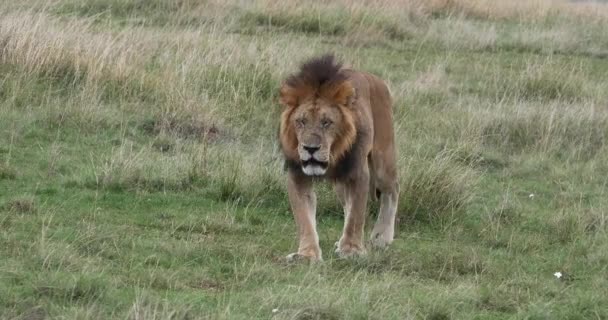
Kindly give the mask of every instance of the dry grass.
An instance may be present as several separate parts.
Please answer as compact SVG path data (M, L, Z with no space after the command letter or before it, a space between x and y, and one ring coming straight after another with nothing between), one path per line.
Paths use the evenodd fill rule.
M154 49L145 49L145 41L141 41L141 34L128 29L118 35L112 36L108 34L96 34L91 31L91 24L83 21L73 20L67 23L60 23L46 14L22 13L16 14L12 13L3 15L0 25L0 41L3 45L2 52L2 62L23 66L28 72L55 75L61 76L66 73L74 78L82 78L93 86L97 85L103 78L110 77L120 81L130 78L139 78L137 71L142 69L145 57L142 53L153 53Z
M391 16L423 16L435 15L448 16L459 16L469 18L494 20L541 21L557 16L568 18L583 19L587 22L596 23L605 23L608 16L608 10L605 4L591 1L587 2L575 2L563 0L535 0L531 1L525 0L503 1L481 0L438 0L424 1L416 0L396 1L392 0L364 1L341 0L335 1L329 7L343 7L352 14L375 12L381 12ZM323 2L316 1L294 2L258 1L253 5L266 11L294 11L327 7Z

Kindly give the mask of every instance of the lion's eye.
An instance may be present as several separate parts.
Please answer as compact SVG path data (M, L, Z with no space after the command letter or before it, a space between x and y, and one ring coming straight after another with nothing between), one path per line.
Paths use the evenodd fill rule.
M323 119L325 120L322 120L321 124L323 128L327 128L333 123L332 121L328 119Z
M302 119L296 119L296 121L295 121L297 126L299 127L303 127L306 123L306 119L300 118Z

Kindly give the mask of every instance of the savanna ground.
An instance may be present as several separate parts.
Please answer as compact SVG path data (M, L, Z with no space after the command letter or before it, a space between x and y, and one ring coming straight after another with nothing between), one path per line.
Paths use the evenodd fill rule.
M82 318L93 319L472 319L608 319L608 199L607 195L608 171L608 6L586 2L458 0L450 1L319 1L71 0L31 0L0 3L0 319ZM276 140L279 110L275 95L281 80L308 57L333 51L348 65L375 73L388 81L394 96L401 188L397 239L389 250L355 260L340 260L331 254L342 227L341 210L328 186L320 189L319 228L325 263L314 265L285 263L284 256L296 249L295 230L286 195L281 157ZM370 226L378 204L370 204Z

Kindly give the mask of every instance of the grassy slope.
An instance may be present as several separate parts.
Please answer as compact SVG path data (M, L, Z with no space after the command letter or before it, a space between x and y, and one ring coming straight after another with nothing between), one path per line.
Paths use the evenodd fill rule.
M344 0L343 5L273 5L262 2L240 6L215 2L62 0L43 7L37 0L3 6L0 27L0 317L183 319L213 318L238 319L262 318L291 319L608 318L604 300L608 293L608 251L606 183L608 152L605 146L608 130L606 71L605 8L573 14L542 8L479 8L460 0L444 6L410 3L364 7ZM287 265L281 257L295 249L293 224L284 191L280 157L274 138L278 113L274 96L280 80L303 59L325 51L336 51L350 65L377 73L389 81L395 97L402 189L398 236L392 248L355 261L336 260L330 253L341 229L340 211L329 189L321 186L319 229L326 262L315 266ZM562 281L552 276L556 270L567 274Z

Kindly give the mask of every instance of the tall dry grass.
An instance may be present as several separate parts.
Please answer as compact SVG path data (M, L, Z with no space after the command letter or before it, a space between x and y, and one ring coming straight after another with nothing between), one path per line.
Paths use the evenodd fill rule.
M397 1L391 0L369 1L362 1L342 0L336 2L354 11L360 10L365 11L371 8L394 13L406 13L412 15L461 15L466 17L483 19L498 20L507 19L514 20L541 21L556 15L569 18L584 19L588 22L604 22L608 16L608 12L605 4L592 1L579 3L565 0L525 0L503 1L481 0L435 0L427 1L413 0ZM297 7L299 4L287 2L290 4L280 5L289 8ZM271 7L277 5L267 0L266 4Z
M146 41L137 30L127 30L115 35L91 32L91 23L79 20L72 20L64 24L44 13L38 14L26 12L5 14L0 22L0 43L2 43L2 62L22 66L27 72L57 75L67 73L74 78L82 77L93 86L97 85L99 81L107 77L121 80L140 77L146 53L153 53L154 49L146 46Z

